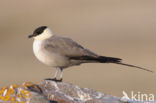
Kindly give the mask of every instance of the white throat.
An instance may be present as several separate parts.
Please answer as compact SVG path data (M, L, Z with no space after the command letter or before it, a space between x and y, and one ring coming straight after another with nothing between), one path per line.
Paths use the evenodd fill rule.
M44 40L53 36L53 32L48 28L46 28L43 33L39 35L34 37L35 40Z

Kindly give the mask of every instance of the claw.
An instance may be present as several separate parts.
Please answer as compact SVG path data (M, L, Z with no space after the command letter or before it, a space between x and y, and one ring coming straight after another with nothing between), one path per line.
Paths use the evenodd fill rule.
M64 81L63 80L62 77L59 81L60 82Z
M48 80L58 82L62 82L62 79L58 80L55 78L48 78L44 80Z

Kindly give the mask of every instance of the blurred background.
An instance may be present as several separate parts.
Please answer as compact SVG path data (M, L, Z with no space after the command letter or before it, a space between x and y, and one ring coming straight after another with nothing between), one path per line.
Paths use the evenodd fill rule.
M33 40L26 37L33 32L33 30L39 26L45 25L49 26L56 35L59 35L69 37L91 50L101 55L123 58L123 62L145 67L156 72L156 19L156 0L76 0L7 0L0 0L0 79L0 87L2 87L11 84L19 84L28 81L36 82L46 78L53 77L56 69L44 65L37 60L33 54L32 47ZM68 69L64 70L64 81L69 82L82 87L90 88L109 94L117 96L122 96L122 92L123 90L128 93L131 91L145 93L152 93L156 95L156 73L151 73L133 68L112 64L84 64L80 66L71 67Z

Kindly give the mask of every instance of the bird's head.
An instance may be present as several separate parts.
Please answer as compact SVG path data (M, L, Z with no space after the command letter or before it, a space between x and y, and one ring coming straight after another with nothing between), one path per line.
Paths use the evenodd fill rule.
M36 40L43 40L48 38L52 36L53 34L51 30L46 26L41 26L37 28L36 28L33 33L34 34L29 35L28 38L32 38L32 37Z

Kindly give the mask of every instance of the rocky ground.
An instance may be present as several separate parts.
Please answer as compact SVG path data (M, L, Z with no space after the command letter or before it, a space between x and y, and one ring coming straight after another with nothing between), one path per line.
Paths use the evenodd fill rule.
M60 82L56 82L47 80L43 80L38 83L35 83L27 82L20 85L11 85L7 87L3 87L0 91L0 103L142 103L140 102L135 102L128 100L122 100L122 99L117 97L104 94L105 93L98 92L94 90L86 88L81 88L78 86L74 85L70 83Z

